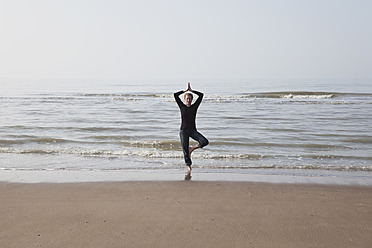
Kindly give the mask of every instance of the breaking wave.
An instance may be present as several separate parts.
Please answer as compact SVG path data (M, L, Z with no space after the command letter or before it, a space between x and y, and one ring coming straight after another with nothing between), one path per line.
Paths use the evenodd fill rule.
M215 99L223 100L240 101L250 99L306 99L313 100L330 99L341 98L346 99L350 98L357 99L372 100L372 94L368 93L350 93L305 91L283 91L279 92L270 92L248 93L230 95L220 94L206 94L205 98L210 100ZM61 96L47 95L43 95L24 97L0 97L4 99L36 99L60 101L65 101L80 100L85 101L90 98L103 99L121 101L138 101L151 98L156 98L173 99L173 93L157 93L153 94L141 93L125 93L121 94L115 93L110 94L108 93L92 93L90 94L81 94Z

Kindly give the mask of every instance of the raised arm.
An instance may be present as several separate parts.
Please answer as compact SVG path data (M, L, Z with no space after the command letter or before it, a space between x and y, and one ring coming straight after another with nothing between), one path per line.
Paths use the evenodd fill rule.
M188 91L192 91L191 89L190 82L188 82L188 86L186 90L182 90L174 93L174 97L176 101L179 106L184 105L180 98L178 97L182 94Z
M198 94L198 98L194 104L199 105L201 102L203 98L204 94L201 92L194 90L191 89L190 81L189 83L188 81L188 86L187 91L191 91L191 92L196 94L197 96Z
M201 102L203 98L204 94L201 92L194 90L190 91L194 93L197 95L198 95L198 99L196 100L194 104L196 105L200 105Z
M184 91L182 90L174 93L174 97L178 105L179 106L180 106L184 105L180 98L179 97L180 95L184 93Z
M188 81L188 85L187 89L182 91L183 90L174 93L174 97L176 101L179 106L184 105L180 98L178 97L182 94L189 91L196 94L198 97L198 98L194 104L199 105L201 102L203 98L204 94L198 91L194 90L191 89L190 81L189 83Z

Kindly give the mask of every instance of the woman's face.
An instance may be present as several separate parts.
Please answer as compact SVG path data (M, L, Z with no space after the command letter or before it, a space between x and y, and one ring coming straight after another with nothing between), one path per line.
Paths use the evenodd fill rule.
M188 94L190 95L186 95L185 98L186 106L189 107L190 107L193 99L192 95Z

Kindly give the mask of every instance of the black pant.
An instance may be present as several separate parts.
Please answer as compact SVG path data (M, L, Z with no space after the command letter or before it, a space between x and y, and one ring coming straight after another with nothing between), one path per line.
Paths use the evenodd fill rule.
M209 144L209 141L200 133L195 129L196 130L180 130L180 135L181 143L183 151L185 162L187 166L191 166L192 163L189 152L189 139L190 137L197 141L198 142L198 146L201 148Z

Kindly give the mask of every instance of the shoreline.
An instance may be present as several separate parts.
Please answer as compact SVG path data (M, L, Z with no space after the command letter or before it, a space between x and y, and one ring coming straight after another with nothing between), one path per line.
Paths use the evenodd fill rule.
M191 181L201 182L204 181L209 182L213 181L220 182L239 182L262 183L285 184L309 184L332 185L339 185L372 186L372 173L363 171L338 171L316 170L294 170L276 169L222 170L200 169L193 169ZM183 181L185 178L186 170L182 169L128 170L82 170L78 171L74 170L20 170L2 169L0 172L0 182L17 183L80 183L103 182L149 181Z
M343 185L278 184L266 183L242 182L166 181L67 183L60 184L38 183L32 184L0 183L0 209L1 247L128 247L307 247L355 247L368 248L372 242L372 210L372 187Z

